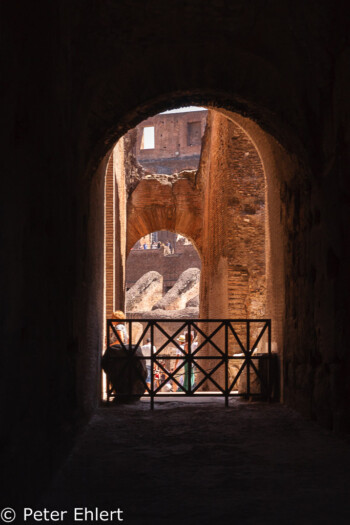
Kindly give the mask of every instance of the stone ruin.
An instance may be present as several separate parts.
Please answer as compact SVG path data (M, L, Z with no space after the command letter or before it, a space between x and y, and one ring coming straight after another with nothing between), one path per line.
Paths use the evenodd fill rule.
M157 271L150 271L143 275L126 293L126 312L134 312L151 310L153 305L163 297L163 278Z
M152 317L165 317L183 318L190 313L194 317L198 316L200 271L198 268L189 268L182 273L173 287L163 296L163 278L157 271L151 271L144 274L126 293L126 311L128 314L137 312L142 313L146 312L150 314L152 310Z
M128 318L153 319L164 319L179 320L179 323L173 322L163 323L163 327L168 333L172 333L178 329L181 325L181 320L188 319L195 319L199 317L199 293L200 271L198 268L189 268L182 273L176 283L163 297L162 294L162 281L161 276L158 272L152 271L145 274L126 292L126 313ZM163 335L157 330L155 332L155 344L157 348L164 343L165 339ZM168 347L166 352L176 353L175 348Z
M188 302L186 304L186 308L195 308L199 309L199 294L188 300Z
M188 302L199 294L200 270L197 268L189 268L182 273L175 284L165 295L162 299L153 305L152 310L160 309L167 310L180 310L186 307Z

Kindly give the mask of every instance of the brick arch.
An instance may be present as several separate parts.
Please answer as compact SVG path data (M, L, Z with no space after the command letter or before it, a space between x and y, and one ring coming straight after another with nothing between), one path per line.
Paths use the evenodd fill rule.
M127 208L127 253L140 238L154 231L161 230L167 230L179 233L190 239L200 253L202 246L201 232L202 224L202 203L200 191L190 179L182 178L166 184L155 178L141 180L128 199Z

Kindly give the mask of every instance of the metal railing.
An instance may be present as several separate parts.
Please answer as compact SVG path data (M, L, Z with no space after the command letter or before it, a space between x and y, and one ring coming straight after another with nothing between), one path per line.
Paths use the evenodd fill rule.
M225 406L229 406L229 397L242 396L249 398L257 397L272 401L276 372L272 365L271 340L271 319L192 319L188 320L168 319L127 319L123 320L107 319L107 350L117 348L121 354L118 358L119 373L130 374L137 378L139 389L136 394L131 385L126 395L132 398L149 397L152 410L154 406L154 399L158 396L174 397L183 396L221 396L225 398ZM107 373L106 394L107 401L125 394L118 392L118 384L112 384ZM124 323L130 343L124 343L116 326ZM143 355L141 349L142 344L146 339L150 340L150 355ZM150 362L150 382L146 383L145 368L141 362ZM170 364L180 361L173 369ZM181 340L185 339L185 345L178 340L182 334Z

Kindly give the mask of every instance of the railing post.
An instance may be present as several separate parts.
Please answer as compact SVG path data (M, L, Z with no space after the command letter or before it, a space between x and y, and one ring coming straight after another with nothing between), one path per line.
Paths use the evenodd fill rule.
M154 408L154 357L153 353L154 339L154 326L152 320L151 322L150 328L151 336L151 354L150 352L151 360L151 410L155 409Z
M187 362L187 379L188 383L187 387L189 396L191 393L191 375L192 377L191 362L191 324L189 321L187 324L187 343L188 351L186 357L185 355Z
M225 407L229 407L229 401L228 382L228 378L229 372L228 367L229 369L228 349L228 321L225 321Z
M269 320L268 323L268 382L267 380L268 386L268 401L271 402L272 400L272 391L271 393L272 387L272 364L271 343L271 320Z
M128 337L129 341L128 342L128 347L125 341L125 345L128 348L129 356L126 357L130 359L129 364L129 388L130 388L132 384L132 363L131 356L133 356L132 343L132 325L133 321L131 319L128 324L128 329L129 327L128 333ZM131 387L130 396L132 397L133 396L132 389Z
M106 373L106 383L107 403L109 404L110 399L110 395L109 380ZM110 332L109 326L110 326L111 321L109 320L107 320L107 348L109 348L110 338L109 332Z
M247 332L246 349L247 353L246 357L247 377L247 394L249 400L250 394L250 363L249 359L250 343L250 322L248 319L247 324Z

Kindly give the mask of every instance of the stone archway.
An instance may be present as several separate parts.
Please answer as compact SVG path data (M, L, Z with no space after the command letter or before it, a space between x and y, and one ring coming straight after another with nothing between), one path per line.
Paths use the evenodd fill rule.
M264 317L266 313L265 252L266 201L265 174L260 157L252 141L243 129L226 116L212 110L204 140L200 165L198 171L185 171L172 175L150 175L135 167L135 159L130 159L130 144L127 140L124 144L125 153L114 162L124 163L126 179L133 181L128 185L125 197L126 216L118 221L125 224L125 250L126 256L138 239L151 232L163 229L180 232L191 240L200 252L203 259L203 276L202 297L206 299L202 305L202 317ZM132 176L136 168L139 172L137 177Z
M280 198L283 181L293 179L293 173L297 173L298 166L281 145L276 142L274 138L249 119L224 109L214 110L239 129L251 144L254 156L260 164L260 170L267 183L266 194L266 201L268 209L265 222L266 228L267 252L266 257L267 273L274 278L269 282L266 305L266 317L275 312L273 344L274 350L283 349L284 291L284 244L280 222L281 213L281 202ZM154 218L165 224L169 227L179 220L174 216L174 206L168 204L175 199L171 194L163 201L169 203L162 206L162 182L151 177L144 185L144 191L135 192L135 201L131 207L132 229L135 238L147 232L158 228ZM207 318L212 315L218 317L230 317L227 306L229 302L229 290L227 290L228 274L228 263L227 256L221 257L220 252L213 250L215 272L208 272L209 279L211 284L201 294L203 312ZM152 193L145 189L148 184L151 189L153 184L159 198L157 202L150 197L151 205L155 205L155 213L150 212L151 207L147 211L143 197ZM119 237L127 252L127 233L126 227ZM187 98L192 104L199 102L202 106L206 106L205 97L198 100L194 94L193 99ZM205 224L202 204L202 234L205 227L212 234L210 221ZM203 204L209 205L210 200L202 199ZM204 161L200 168L202 172L206 169ZM270 268L278 269L274 274ZM138 213L142 207L145 207L141 214ZM123 269L115 274L120 276ZM122 303L123 292L119 296ZM213 293L207 293L211 287ZM196 186L198 187L199 181L197 177ZM297 180L298 174L293 181ZM178 184L175 179L173 183Z
M180 177L155 175L151 177L142 179L130 195L127 202L127 254L138 239L154 231L161 230L167 230L176 232L188 238L196 245L197 249L201 252L202 244L201 232L202 224L202 205L201 192L196 184L193 172L182 172Z

